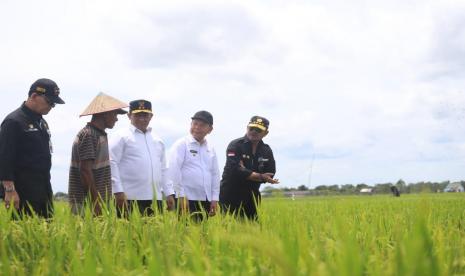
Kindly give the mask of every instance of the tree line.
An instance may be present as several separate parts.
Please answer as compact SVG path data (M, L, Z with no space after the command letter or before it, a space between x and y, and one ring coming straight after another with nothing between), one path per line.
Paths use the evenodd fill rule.
M434 182L427 182L407 183L401 179L394 183L380 183L372 185L369 185L362 183L354 185L353 184L333 185L319 185L312 189L305 185L301 185L296 188L290 188L286 187L282 188L277 188L272 186L268 186L263 189L263 193L266 195L277 195L275 196L284 195L300 194L311 195L344 195L359 194L362 189L371 188L372 193L379 194L391 194L391 186L395 186L401 194L410 193L434 193L441 192L451 183L450 181ZM458 181L463 186L465 185L465 181Z

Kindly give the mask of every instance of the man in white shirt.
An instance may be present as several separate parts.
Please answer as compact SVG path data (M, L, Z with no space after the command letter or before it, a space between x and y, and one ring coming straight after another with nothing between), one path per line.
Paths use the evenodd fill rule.
M169 157L169 174L177 195L181 212L190 212L196 221L200 221L208 215L212 216L216 214L219 197L220 183L220 176L216 152L212 146L208 142L205 137L213 131L213 117L208 111L199 111L191 118L190 135L182 138L176 141L170 150Z
M162 190L166 197L166 200L169 210L174 209L174 191L172 186L167 180L167 166L165 154L165 147L163 141L152 133L152 129L148 126L153 116L151 102L144 100L135 100L130 103L130 111L128 115L131 122L130 128L121 129L112 136L109 143L112 187L119 210L124 210L127 205L130 211L133 205L137 204L140 213L146 215L153 215L152 201L156 200L158 211L162 212Z

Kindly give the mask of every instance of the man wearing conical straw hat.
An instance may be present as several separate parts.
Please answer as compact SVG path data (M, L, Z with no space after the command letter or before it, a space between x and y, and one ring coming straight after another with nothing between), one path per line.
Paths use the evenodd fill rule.
M94 215L101 215L101 204L108 202L112 195L111 184L111 174L107 135L104 129L113 128L117 120L117 115L128 113L121 108L129 107L127 104L103 93L99 93L93 100L80 116L92 115L92 119L84 128L80 130L76 137L72 147L72 155L69 176L69 199L73 213L78 214L82 214L83 206L87 199L92 202Z

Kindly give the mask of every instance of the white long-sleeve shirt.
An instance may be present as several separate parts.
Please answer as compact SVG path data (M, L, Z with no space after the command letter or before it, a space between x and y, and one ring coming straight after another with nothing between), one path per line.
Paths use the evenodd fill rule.
M187 197L188 200L213 201L219 201L220 181L220 175L216 153L213 147L206 140L201 144L190 135L176 141L170 149L169 154L169 176L178 197Z
M165 153L165 146L161 139L152 134L150 128L144 133L132 125L128 128L119 130L115 134L111 136L109 142L111 173L112 187L113 193L124 192L129 200L150 200L154 199L161 200L162 198L161 189L166 196L174 193L173 188L167 177L167 165Z

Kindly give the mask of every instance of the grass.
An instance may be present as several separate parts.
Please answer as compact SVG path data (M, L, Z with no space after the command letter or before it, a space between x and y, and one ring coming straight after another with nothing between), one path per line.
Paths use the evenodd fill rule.
M243 275L465 275L465 194L424 194L419 195L404 195L399 198L387 196L356 196L314 197L291 200L287 198L265 199L262 204L259 223L237 221L230 217L216 216L200 224L178 219L172 212L149 218L134 215L128 220L116 218L112 209L99 218L72 216L66 203L57 203L55 219L50 223L36 217L19 221L9 221L9 215L4 208L0 207L0 275Z

